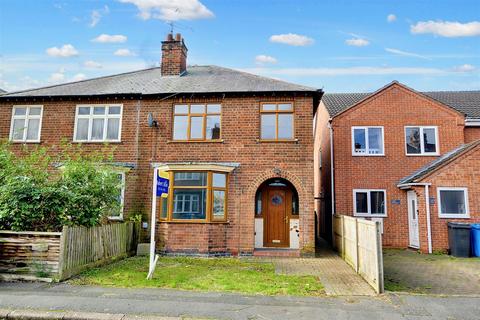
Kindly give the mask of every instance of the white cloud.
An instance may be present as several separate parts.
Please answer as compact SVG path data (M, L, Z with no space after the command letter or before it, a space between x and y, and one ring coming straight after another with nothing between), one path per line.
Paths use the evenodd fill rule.
M277 59L271 56L265 55L257 55L255 58L255 62L258 64L262 65L263 64L273 64L277 63Z
M429 33L440 36L445 37L459 37L480 36L480 21L474 21L467 23L454 22L446 21L433 21L421 21L416 24L411 26L410 29L411 33L416 34L425 34Z
M135 56L135 53L132 52L128 49L119 49L114 52L115 57L116 56L120 56L124 57L131 56Z
M430 58L426 56L410 52L404 51L398 49L390 48L385 48L385 52L386 51L393 54L404 56L413 57L417 58L426 59L430 60Z
M91 27L95 27L100 21L103 16L108 14L110 11L108 6L106 4L103 9L92 10L90 17L90 21L89 26Z
M123 43L127 41L127 37L123 35L114 35L102 34L97 37L91 40L92 42L103 43Z
M74 82L84 80L86 79L86 75L82 73L78 73L74 75L70 80L70 82Z
M61 67L57 72L53 73L49 76L48 81L49 83L54 84L62 82L65 80L65 71L66 71L64 67Z
M435 68L413 67L391 67L361 66L359 67L333 68L285 68L281 69L269 68L261 68L243 69L245 71L257 74L279 76L301 76L309 77L326 76L338 76L361 75L369 76L374 75L445 75L450 73L446 70Z
M98 69L102 68L102 64L99 63L91 60L90 60L83 62L84 67L94 69Z
M363 47L361 46L367 46L371 43L368 40L359 38L353 38L352 39L348 39L344 42L348 45L351 46Z
M387 17L387 21L391 23L391 22L395 22L397 19L396 15L394 14L389 14Z
M49 56L56 57L67 57L76 56L80 53L70 44L66 44L61 47L62 48L55 47L49 48L45 51Z
M291 33L286 34L273 35L269 38L270 42L279 43L285 44L293 46L305 46L310 45L314 43L314 41L312 38L302 35L295 34Z
M459 72L463 73L475 71L476 69L476 67L470 64L462 64L464 65L457 66L453 68L454 73L455 72Z
M197 0L118 0L123 3L130 3L136 6L139 11L139 17L145 20L151 19L152 18L166 21L189 20L211 18L215 16L207 7Z

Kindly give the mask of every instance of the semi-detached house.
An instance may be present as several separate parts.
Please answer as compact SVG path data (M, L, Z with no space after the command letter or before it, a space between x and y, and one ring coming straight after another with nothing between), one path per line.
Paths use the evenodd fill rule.
M417 92L396 81L373 93L352 93L324 94L315 117L316 140L315 145L315 196L321 233L324 238L331 239L332 214L342 214L380 221L383 229L383 246L404 248L411 247L426 252L448 249L448 239L447 222L452 221L471 223L480 221L480 91Z
M162 43L162 59L160 67L72 83L6 94L0 97L0 139L9 139L18 148L25 144L47 146L54 152L62 140L81 145L86 150L112 149L120 178L125 181L122 196L123 209L114 219L121 220L132 214L142 213L145 221L150 221L149 214L151 210L153 167L169 172L171 184L168 198L158 198L156 231L159 251L201 254L273 254L296 255L312 252L314 248L315 226L313 190L313 113L323 93L319 90L216 66L187 66L187 49L181 35L169 35Z

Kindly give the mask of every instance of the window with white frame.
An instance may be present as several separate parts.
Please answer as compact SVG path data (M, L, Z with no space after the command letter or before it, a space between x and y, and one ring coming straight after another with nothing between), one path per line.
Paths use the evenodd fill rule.
M405 133L406 155L439 155L438 144L438 132L437 127L431 126L406 126L405 129Z
M437 190L439 214L439 218L469 218L468 193L468 189L461 187L438 187Z
M118 206L115 211L110 214L109 219L114 220L122 220L123 218L124 203L125 191L125 173L123 172L120 172L116 173L118 180L119 184L118 185L118 192L117 196Z
M42 123L43 106L39 105L34 105L30 106L14 106L12 110L12 117L10 135L10 140L16 142L40 142L41 125Z
M384 155L384 136L383 127L352 127L352 155L369 156L380 156Z
M353 194L354 216L373 217L386 217L386 190L364 189L353 189Z
M121 139L122 111L123 107L120 103L120 105L78 105L76 111L74 135L74 141L79 142L119 142Z

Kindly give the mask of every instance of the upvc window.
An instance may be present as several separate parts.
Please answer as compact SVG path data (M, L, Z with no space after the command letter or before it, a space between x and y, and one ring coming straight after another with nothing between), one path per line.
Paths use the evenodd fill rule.
M226 173L209 171L199 172L182 171L184 172L172 171L170 175L171 186L168 198L162 198L160 213L161 220L176 221L193 221L206 222L225 221L227 213L226 205L227 203L227 184L228 178Z
M366 189L353 189L353 198L354 214L355 216L370 217L386 217L386 190Z
M292 103L266 103L261 105L260 114L261 112L261 132L260 134L261 140L271 141L294 140L294 111Z
M221 137L221 104L179 104L174 106L173 127L173 140L186 141L194 141L219 140Z
M405 129L405 135L406 155L439 155L438 138L438 131L437 127L433 126L406 126Z
M115 104L116 105L77 105L76 112L74 134L74 142L117 142L121 141L122 113L123 106Z
M33 105L31 106L14 106L12 110L12 117L10 135L10 140L14 142L40 142L40 137L41 131L43 110L43 106L39 105Z
M468 188L454 187L438 187L437 190L438 201L439 215L440 218L469 218L468 192Z
M352 127L352 155L357 156L384 156L384 131L383 127Z
M124 203L125 191L125 178L126 176L124 172L119 172L117 173L116 173L118 180L118 193L117 195L118 207L116 211L111 213L109 217L108 218L112 220L123 220Z

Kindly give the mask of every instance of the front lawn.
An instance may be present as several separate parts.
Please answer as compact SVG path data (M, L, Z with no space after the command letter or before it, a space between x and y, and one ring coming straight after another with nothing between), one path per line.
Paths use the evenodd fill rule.
M187 290L236 292L247 294L278 295L317 296L324 293L323 286L317 277L311 276L280 275L275 273L273 264L255 261L232 258L202 258L180 257L160 257L152 280L145 280L148 272L148 257L132 257L101 268L96 268L86 271L78 277L70 281L70 283L80 285L92 285L137 288L167 288Z

